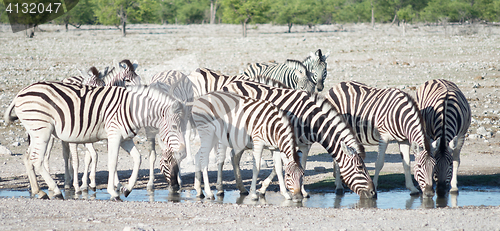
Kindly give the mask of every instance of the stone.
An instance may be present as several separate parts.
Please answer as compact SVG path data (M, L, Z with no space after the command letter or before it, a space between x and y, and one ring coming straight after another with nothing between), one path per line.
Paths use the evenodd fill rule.
M12 155L12 152L4 146L1 146L0 144L0 155Z

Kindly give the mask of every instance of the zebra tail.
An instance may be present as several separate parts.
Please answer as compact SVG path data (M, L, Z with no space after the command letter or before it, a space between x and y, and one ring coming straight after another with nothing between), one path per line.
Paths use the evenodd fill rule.
M15 101L13 100L5 112L4 117L5 124L6 123L10 123L18 119L18 117L14 115L15 116L12 116L12 112L14 108L15 104Z

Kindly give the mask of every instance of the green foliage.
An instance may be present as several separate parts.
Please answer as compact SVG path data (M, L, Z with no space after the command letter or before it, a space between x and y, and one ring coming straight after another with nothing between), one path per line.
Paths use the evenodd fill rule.
M223 22L230 23L261 23L266 22L266 15L271 5L270 0L222 0L221 4L223 8L223 13L222 18Z
M400 20L403 20L407 22L411 22L414 18L415 16L415 12L412 7L412 5L407 5L406 7L402 8L397 11L397 15Z
M93 9L94 7L93 3L89 0L79 0L78 4L74 7L68 12L62 16L54 20L55 23L60 24L65 24L67 23L75 25L92 24L94 24L96 20Z
M4 4L3 1L0 1L0 23L9 23L8 15L7 14L5 10L6 9Z

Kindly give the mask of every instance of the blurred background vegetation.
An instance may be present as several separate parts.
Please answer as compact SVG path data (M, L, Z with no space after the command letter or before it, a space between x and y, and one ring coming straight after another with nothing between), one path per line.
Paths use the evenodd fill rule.
M500 22L500 0L79 0L78 4L64 16L56 19L53 23L77 27L88 24L115 25L123 30L127 23L174 24L228 23L241 24L245 30L247 24L268 23L283 25L288 25L289 32L293 25L306 25L344 23L359 23L363 22L374 23L413 23L420 22L429 23L456 22L460 23L469 22ZM0 1L0 23L9 23L4 3Z

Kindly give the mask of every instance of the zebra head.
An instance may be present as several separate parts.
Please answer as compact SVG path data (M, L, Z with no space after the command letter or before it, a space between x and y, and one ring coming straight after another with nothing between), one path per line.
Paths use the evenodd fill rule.
M292 200L295 201L301 201L303 197L302 195L301 188L303 184L303 181L304 171L300 164L296 164L298 163L294 161L290 161L287 163L285 163L285 184L287 188L291 193L292 191ZM297 154L298 156L302 156L302 152L297 148ZM281 158L285 160L287 158Z
M415 179L418 183L423 193L423 197L428 197L432 198L434 196L433 181L433 174L434 168L436 164L435 160L425 148L419 147L417 148L419 149L415 155L415 159L414 176Z
M339 166L341 175L344 183L362 198L377 198L376 190L373 182L366 168L363 159L360 157L365 155L364 150L361 149L359 154L354 148L347 146L344 141L340 141L341 146L341 150L346 155L340 155L344 158L340 159L336 159Z
M434 157L436 164L434 168L434 173L433 177L436 182L436 189L438 197L444 197L450 186L450 181L452 177L453 169L453 156L452 154L458 145L458 138L456 135L446 146L446 142L441 142L441 137L437 138L436 140L431 143L431 152Z
M83 81L82 82L83 85L94 86L104 86L105 84L103 80L101 79L102 73L98 71L96 67L92 66L87 72L87 76L85 76ZM107 71L107 68L106 69Z
M120 71L115 75L117 76L111 76L112 80L114 83L111 85L118 86L140 85L141 83L141 79L139 75L134 72L138 69L138 64L135 60L134 63L129 62L131 61L126 59L119 62L119 67ZM113 73L113 69L110 73L110 74Z
M314 92L316 87L314 82L313 81L312 77L312 73L308 71L306 66L301 62L296 60L287 60L285 63L286 66L292 70L297 79L297 84L296 89L297 89L309 92Z
M162 149L162 156L160 160L160 169L166 180L169 185L169 191L172 192L177 192L180 188L179 166L179 163L174 155L174 152L168 151L168 149L164 149L163 151Z
M316 81L316 85L315 87L318 92L323 90L324 88L324 83L326 79L327 75L327 65L326 60L329 56L329 52L326 53L328 54L323 55L321 49L319 49L314 53L310 52L310 54L303 62L307 69L307 71L311 73L311 78L315 83Z

